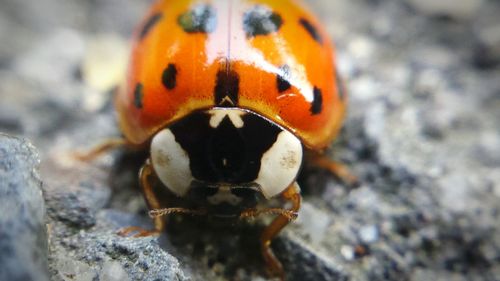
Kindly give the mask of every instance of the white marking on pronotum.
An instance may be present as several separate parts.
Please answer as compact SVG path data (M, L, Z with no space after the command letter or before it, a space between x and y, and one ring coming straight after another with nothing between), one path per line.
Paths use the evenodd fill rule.
M242 128L244 125L244 121L243 123L242 116L247 113L241 110L233 109L215 109L208 112L211 114L210 122L210 126L213 128L217 128L225 117L228 116L232 123L236 128Z
M284 191L296 178L302 162L303 152L302 146L300 140L288 131L283 131L278 135L277 139L271 148L262 155L260 171L255 182L259 184L264 195L268 199L277 195Z
M165 129L156 134L151 143L151 156L153 167L157 175L166 187L178 196L184 196L189 189L193 178L190 168L190 160L186 151L177 143L173 134L170 129Z

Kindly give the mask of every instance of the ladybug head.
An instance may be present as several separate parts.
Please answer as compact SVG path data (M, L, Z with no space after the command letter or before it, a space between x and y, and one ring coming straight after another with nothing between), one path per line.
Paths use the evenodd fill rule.
M219 187L219 193L225 190L227 194L222 194L219 198L235 203L239 202L232 189L241 191L246 185L259 192L266 198L274 197L284 191L288 186L294 182L302 164L303 148L300 140L291 133L267 119L253 112L238 108L216 108L209 110L195 112L157 133L154 137L151 144L151 159L155 172L163 183L174 193L181 197L186 196L195 186L199 189L200 183L208 188Z

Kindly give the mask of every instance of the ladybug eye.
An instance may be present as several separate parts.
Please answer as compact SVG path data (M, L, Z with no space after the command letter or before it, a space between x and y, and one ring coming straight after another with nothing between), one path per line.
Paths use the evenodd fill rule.
M260 170L257 178L255 182L259 184L262 192L266 198L271 198L283 192L295 179L298 173L302 163L303 151L300 140L288 131L282 131L278 136L276 140L269 150L264 153L262 157Z
M151 158L154 170L159 178L172 192L181 197L185 195L189 189L193 178L190 168L190 160L187 153L176 140L174 135L170 129L164 129L157 134L153 139L151 145Z

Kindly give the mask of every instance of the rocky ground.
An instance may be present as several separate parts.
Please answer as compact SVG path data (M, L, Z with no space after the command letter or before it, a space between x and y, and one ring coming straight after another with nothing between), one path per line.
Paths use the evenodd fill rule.
M330 151L331 157L346 162L361 181L359 188L348 188L323 171L307 169L301 177L305 203L297 221L274 242L274 249L283 261L290 280L474 280L489 281L500 280L500 15L500 2L493 0L434 1L426 0L354 0L318 1L308 0L309 4L325 23L338 48L339 69L348 82L351 108L341 138ZM170 222L168 231L160 239L119 237L114 233L122 227L134 225L150 226L145 206L137 189L136 174L144 156L118 151L91 164L78 163L68 158L68 152L92 145L107 137L118 135L110 101L110 90L127 53L125 46L132 28L147 7L146 1L118 0L83 1L71 0L0 0L0 132L23 137L18 139L0 133L0 280L121 280L266 280L256 241L262 225L260 221L227 226L212 221L177 217Z

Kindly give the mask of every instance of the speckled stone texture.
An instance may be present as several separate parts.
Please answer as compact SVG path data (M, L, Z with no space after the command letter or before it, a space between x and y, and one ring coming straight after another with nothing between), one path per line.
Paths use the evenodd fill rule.
M41 183L38 172L39 158L35 149L28 141L0 133L0 280L17 281L49 281L47 257L48 248L47 237L47 232L45 224L45 210L41 187Z
M359 188L349 188L324 171L305 167L300 179L305 202L297 221L285 230L273 245L287 271L288 280L306 281L326 280L497 281L500 275L500 48L500 2L495 0L470 1L366 0L307 0L311 8L320 17L337 46L338 67L349 89L349 114L340 137L327 154L347 164L361 181ZM121 227L134 226L152 227L137 182L137 171L145 158L145 154L116 151L92 163L79 163L68 156L70 152L91 146L111 136L119 136L111 104L111 79L133 27L147 7L149 1L129 0L80 1L76 0L0 0L0 131L25 136L34 142L41 154L41 174L46 204L50 251L48 261L52 280L266 280L258 247L258 236L267 219L229 224L207 219L175 216L170 221L166 233L159 238L123 238L115 234Z

